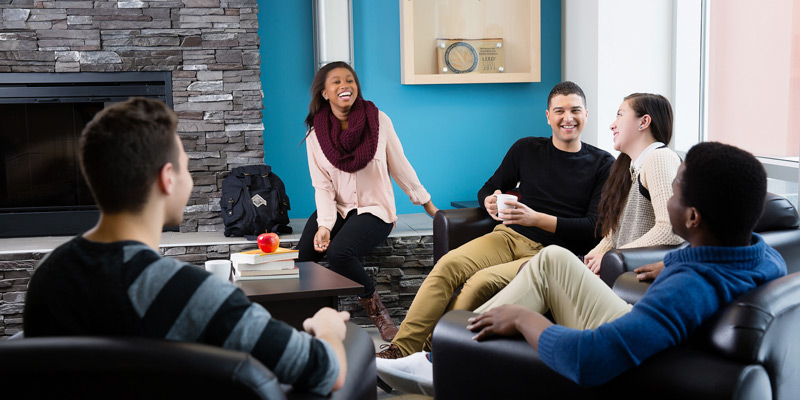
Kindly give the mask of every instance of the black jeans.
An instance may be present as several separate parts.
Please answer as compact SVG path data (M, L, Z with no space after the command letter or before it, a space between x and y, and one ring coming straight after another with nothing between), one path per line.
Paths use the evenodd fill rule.
M316 210L309 218L297 246L299 253L297 261L312 261L317 262L327 255L328 265L330 269L364 286L365 292L359 297L366 297L371 296L375 289L372 279L366 273L358 257L366 255L375 247L386 239L393 228L393 224L385 222L379 218L369 213L358 215L354 208L344 219L337 212L337 219L331 231L331 240L327 250L322 253L316 251L314 247L314 237L318 229Z

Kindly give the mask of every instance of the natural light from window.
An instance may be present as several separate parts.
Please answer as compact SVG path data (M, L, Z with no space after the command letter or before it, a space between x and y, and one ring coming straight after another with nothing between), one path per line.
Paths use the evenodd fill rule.
M729 143L745 149L760 157L770 176L770 191L786 196L797 206L798 178L798 156L800 152L800 124L796 121L800 113L800 0L772 0L768 1L727 0L707 2L706 18L707 28L707 84L706 89L705 140Z

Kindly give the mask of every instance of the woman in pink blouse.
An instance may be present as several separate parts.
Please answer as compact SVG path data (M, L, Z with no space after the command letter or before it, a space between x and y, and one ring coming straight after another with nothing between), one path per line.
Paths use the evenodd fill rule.
M423 205L426 212L432 216L438 211L403 152L402 146L389 118L372 103L363 99L356 73L348 63L336 62L325 65L317 72L311 87L312 97L305 122L309 130L306 137L309 168L315 192L316 210L308 220L298 245L299 255L298 261L318 261L326 254L330 269L363 285L366 291L359 296L359 301L378 328L384 340L391 341L398 331L359 259L387 238L397 218L391 179L393 178L414 204Z

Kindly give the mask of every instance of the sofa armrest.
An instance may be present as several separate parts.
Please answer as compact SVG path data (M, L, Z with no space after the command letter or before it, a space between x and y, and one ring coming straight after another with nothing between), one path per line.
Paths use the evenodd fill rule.
M789 200L779 195L767 192L765 200L765 205L764 210L754 229L755 232L766 232L770 231L795 229L800 228L800 216L795 208Z
M377 399L375 349L372 339L364 329L351 322L347 322L347 331L344 343L347 361L347 374L344 386L339 390L333 393L328 397L321 397L308 392L292 392L287 395L290 400L308 399L353 400L372 400Z
M493 398L497 399L532 398L591 398L587 389L580 387L553 371L541 361L537 353L522 337L494 338L479 342L472 339L473 333L466 329L467 319L477 314L461 310L448 311L434 328L432 350L434 389L434 399Z
M645 293L652 283L652 281L639 281L637 278L635 273L631 272L625 272L618 277L614 283L613 288L614 293L630 304L634 304L643 297Z
M481 208L463 208L461 209L439 210L434 217L433 225L434 235L434 263L438 261L442 256L451 250L456 248L471 240L490 232L498 222L493 219Z
M0 385L7 389L2 393L9 398L85 398L90 399L113 398L190 398L225 397L248 399L282 399L284 393L275 375L249 354L198 343L177 342L137 337L90 337L70 336L27 338L0 343Z
M603 393L603 398L625 398L638 399L645 397L691 400L732 399L773 399L773 392L770 376L763 365L742 363L719 356L710 352L703 347L688 343L665 351L655 355L638 366L627 371L603 386L596 388L599 393Z
M601 263L600 276L603 281L610 287L612 287L617 278L624 272L631 272L638 267L663 260L663 257L669 252L685 245L669 246L666 245L627 249L613 249L605 253Z
M361 327L351 322L347 322L347 333L344 342L348 366L348 370L345 385L338 391L333 393L331 399L371 399L375 400L377 396L376 385L376 375L375 348L372 340L368 333Z
M472 339L473 333L466 329L467 319L476 314L461 310L447 312L434 329L432 352L435 399L484 398L516 399L521 398L560 399L565 398L598 399L638 399L643 397L694 399L773 398L769 376L763 366L732 361L709 353L696 346L685 345L662 352L604 385L590 388L580 386L556 373L543 363L534 349L521 337L500 337L478 342Z
M779 252L786 262L787 266L787 272L790 273L800 272L800 229L788 229L784 230L778 230L758 233L763 237L765 242Z

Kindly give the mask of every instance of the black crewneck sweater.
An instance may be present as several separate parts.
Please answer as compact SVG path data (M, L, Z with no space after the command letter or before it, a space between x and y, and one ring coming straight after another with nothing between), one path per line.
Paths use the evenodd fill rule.
M596 245L600 239L595 230L598 215L597 211L602 188L607 178L614 159L609 153L586 143L581 143L581 149L575 153L561 151L554 146L551 138L535 137L525 137L514 143L493 175L478 192L478 201L484 208L484 199L496 190L504 192L515 188L519 181L520 202L537 211L557 217L557 226L554 234L538 228L519 225L509 225L512 229L528 238L545 246L553 244L564 247L578 255L584 255Z

